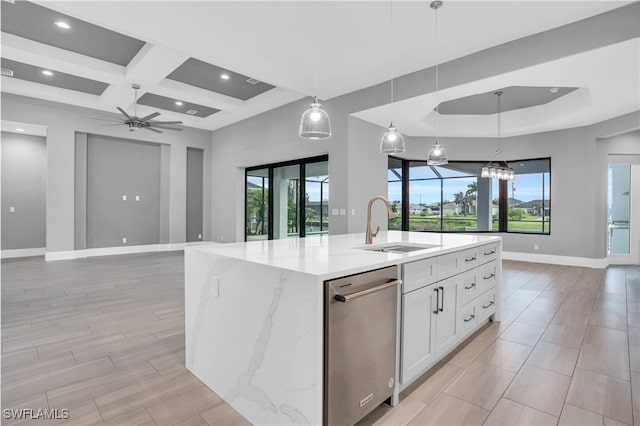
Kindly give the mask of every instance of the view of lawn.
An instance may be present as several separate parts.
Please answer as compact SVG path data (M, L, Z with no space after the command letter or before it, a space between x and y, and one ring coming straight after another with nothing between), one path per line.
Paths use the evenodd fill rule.
M446 215L443 220L443 231L452 231L456 232L473 231L477 228L477 219L475 215ZM540 216L528 215L522 215L521 217L513 218L508 221L508 230L518 232L542 232L542 219ZM433 215L409 214L409 231L440 231L440 215ZM394 220L390 221L390 229L401 229L400 218L396 217ZM544 224L544 232L549 232L549 222L547 219ZM498 230L497 218L493 218L493 230Z

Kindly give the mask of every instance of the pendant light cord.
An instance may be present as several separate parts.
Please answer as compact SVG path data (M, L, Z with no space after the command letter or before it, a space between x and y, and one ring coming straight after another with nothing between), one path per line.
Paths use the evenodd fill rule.
M497 154L501 154L502 152L501 128L501 96L503 92L499 91L495 93L497 97L497 138L498 136L497 145Z
M316 102L317 98L317 78L318 56L318 40L317 31L315 31L314 34L314 67L314 102Z
M439 5L435 9L435 31L436 53L435 79L436 83L436 113L436 142L439 143L439 120L440 122L439 113L439 76L439 39L438 16L438 11Z
M395 69L394 62L392 59L392 75L391 79L390 108L390 120L391 124L393 123L394 109L394 83ZM390 17L389 21L390 31L391 47L390 52L393 52L394 43L393 30L393 0L390 0L389 4L390 6Z
M137 117L137 93L138 89L134 89L134 117Z

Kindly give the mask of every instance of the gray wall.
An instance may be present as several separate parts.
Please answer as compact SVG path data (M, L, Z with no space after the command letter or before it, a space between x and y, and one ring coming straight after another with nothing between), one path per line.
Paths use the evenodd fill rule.
M187 242L200 241L203 227L203 150L194 148L187 148L187 175L186 218L186 238Z
M87 248L109 247L130 245L159 244L160 212L160 145L99 136L89 135L87 146L87 213L86 226ZM126 244L121 240L127 238Z
M243 241L244 198L243 168L253 166L329 153L330 209L347 209L348 216L331 216L331 234L337 234L362 230L366 206L364 202L369 194L384 194L381 176L375 172L381 161L371 150L377 150L380 136L372 128L351 118L349 114L389 103L389 81L326 101L322 104L331 116L333 137L326 141L305 141L297 136L299 117L309 104L309 99L291 103L213 132L212 162L214 173L212 181L213 202L212 207L212 240L217 241ZM493 47L440 65L440 88L447 88L490 77L630 39L640 35L640 28L637 24L640 3L634 4L569 25ZM395 99L402 100L432 92L435 87L435 71L433 67L394 79ZM589 144L584 153L590 161L595 161L593 144ZM523 249L533 245L528 243L513 245ZM422 158L426 157L426 145L420 149ZM463 141L459 153L467 153ZM568 242L563 251L567 255L568 247L573 245ZM595 202L592 194L587 196L589 202ZM492 152L496 149L493 145L485 147ZM584 148L578 144L579 153ZM573 176L566 176L573 183ZM482 158L486 156L483 149Z
M45 248L45 211L46 189L46 142L44 137L1 132L1 151L1 250L33 248ZM10 207L15 207L15 213L9 213Z
M37 124L47 127L46 168L47 172L46 199L47 210L46 221L46 252L75 250L76 244L75 238L76 208L75 198L76 188L75 163L76 159L76 133L82 133L107 136L157 144L165 144L168 148L161 148L163 155L163 162L169 166L169 177L163 182L168 188L168 196L162 198L161 221L167 224L167 230L161 237L161 242L176 243L184 243L186 239L186 146L204 149L204 182L211 182L211 132L185 127L181 133L168 131L161 134L149 132L130 132L124 127L101 126L99 121L91 120L92 117L120 117L119 115L9 94L1 93L2 118L11 121ZM204 190L204 217L211 218L211 191ZM204 238L209 240L211 220L207 219L204 225Z

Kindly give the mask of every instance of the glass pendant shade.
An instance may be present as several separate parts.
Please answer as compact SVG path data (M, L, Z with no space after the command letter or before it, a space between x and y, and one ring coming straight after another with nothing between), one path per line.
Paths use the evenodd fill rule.
M402 135L393 125L393 123L391 123L386 133L382 137L380 147L380 152L383 154L387 154L404 153L406 149L404 140Z
M328 113L323 109L321 104L317 102L317 98L314 97L314 101L306 111L302 115L299 128L299 136L306 139L326 139L331 137L331 128L330 119Z
M427 165L444 165L448 164L447 154L444 148L440 145L438 140L436 138L436 142L428 153L427 160Z

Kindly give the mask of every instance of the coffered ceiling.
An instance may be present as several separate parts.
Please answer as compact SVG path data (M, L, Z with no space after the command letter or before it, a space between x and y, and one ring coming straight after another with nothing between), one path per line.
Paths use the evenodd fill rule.
M22 70L11 77L2 76L2 91L111 112L118 106L130 108L133 102L132 82L141 84L139 112L143 115L161 108L163 120L181 120L188 126L212 130L316 93L320 99L329 99L433 66L435 62L434 14L427 1L218 1L38 1L30 3L16 0L16 4L2 1L2 47L3 67L11 61L32 67L32 71L46 69L71 81L75 77L107 86L101 91L78 90L71 83L53 84L53 79L21 78ZM561 26L623 6L630 1L450 1L439 10L439 63L455 59L507 42ZM483 82L449 91L439 102L473 96L506 86L562 86L579 88L561 99L584 96L592 80L536 81L525 68L509 76L508 81ZM433 98L402 101L405 108L420 104L420 112L407 115L406 133L414 135L432 134L428 114L435 106ZM386 126L389 118L384 107L360 113L361 118ZM593 72L589 79L605 80L609 77ZM528 77L526 81L519 81L518 73ZM182 102L185 111L177 108L176 101ZM598 114L605 116L613 111L607 109ZM197 110L198 114L185 114L189 110ZM61 20L68 28L57 26Z

